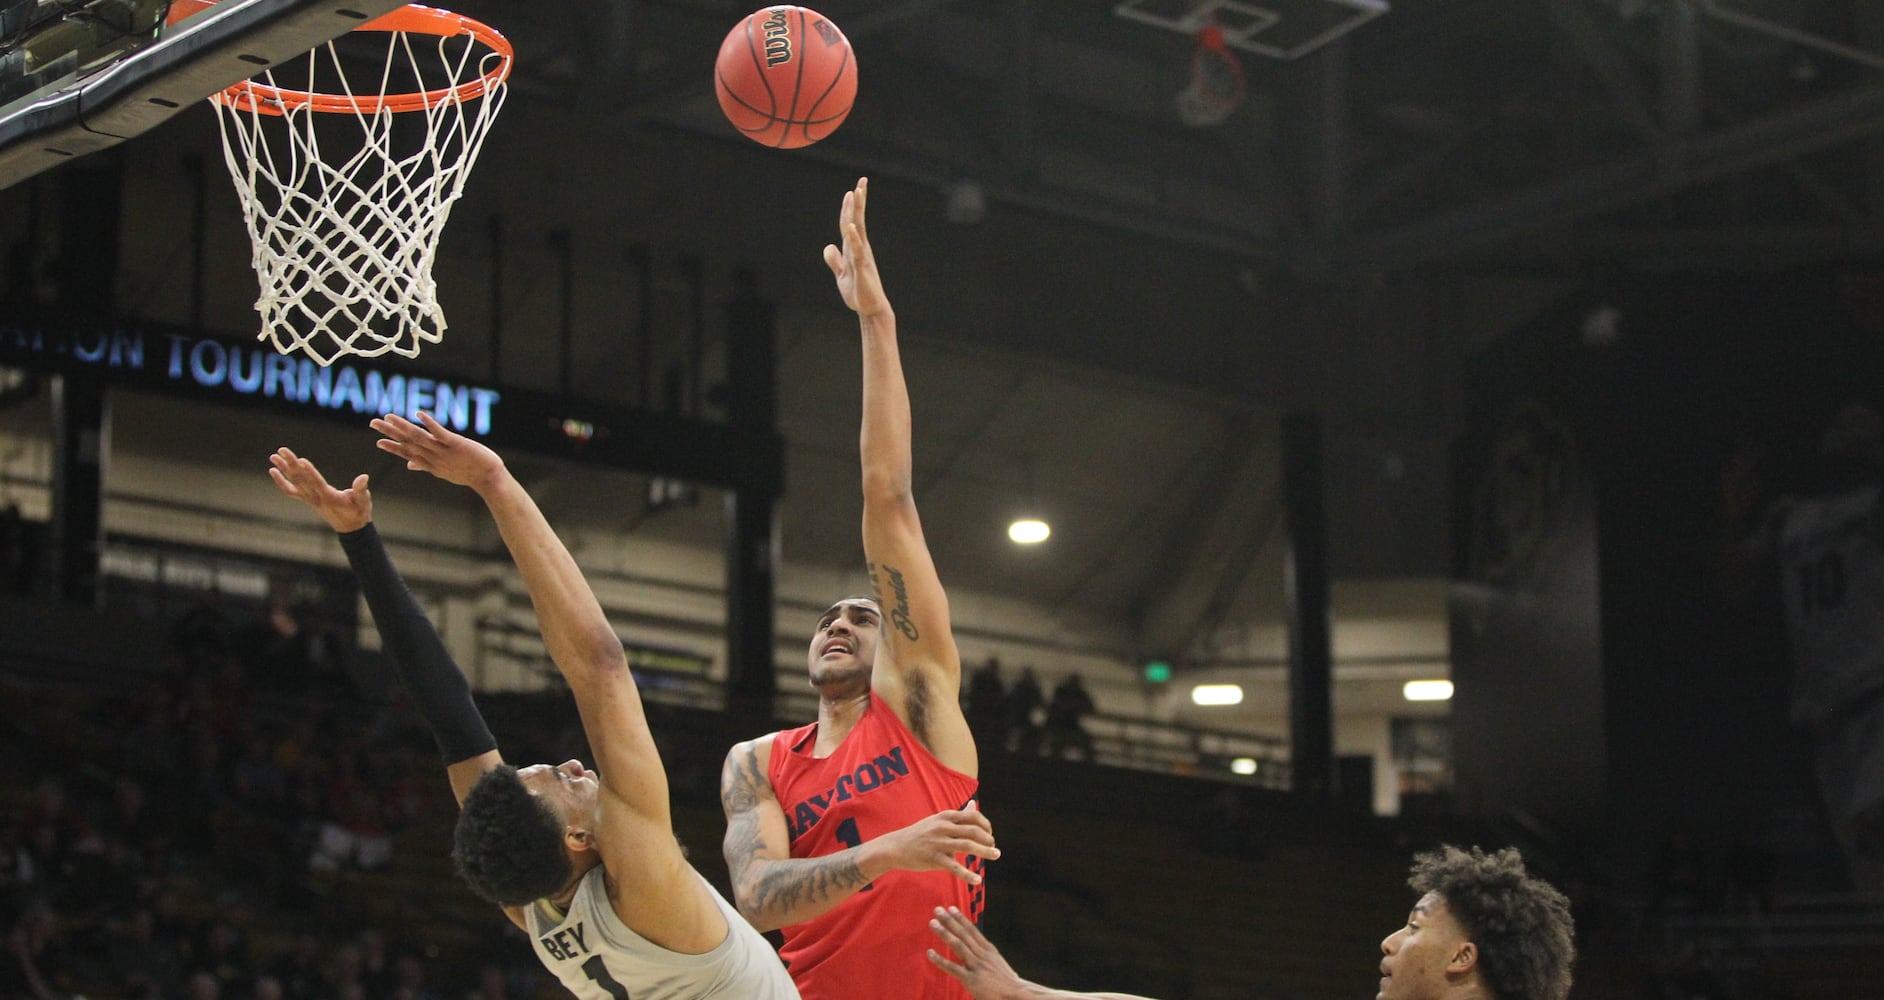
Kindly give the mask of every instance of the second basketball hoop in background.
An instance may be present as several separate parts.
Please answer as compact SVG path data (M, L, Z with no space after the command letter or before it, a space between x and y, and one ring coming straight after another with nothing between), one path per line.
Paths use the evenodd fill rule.
M715 65L716 94L725 116L742 134L764 145L780 148L801 148L828 137L848 117L857 88L856 62L848 40L831 20L804 7L780 5L760 9L747 16L725 37Z
M1180 119L1191 128L1202 128L1220 124L1245 101L1246 81L1240 60L1229 48L1223 27L1210 20L1197 31L1189 68L1188 86L1177 95L1176 106Z

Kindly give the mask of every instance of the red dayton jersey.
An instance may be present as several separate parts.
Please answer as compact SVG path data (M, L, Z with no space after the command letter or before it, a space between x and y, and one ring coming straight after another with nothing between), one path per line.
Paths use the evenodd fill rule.
M943 765L913 736L889 706L873 692L862 718L830 757L814 758L817 723L776 734L770 758L769 777L790 829L790 854L794 859L829 855L910 825L940 811L964 808L977 792L978 780ZM823 915L782 929L784 943L780 952L804 1000L971 1000L966 988L927 961L926 950L938 944L927 927L935 906L955 906L978 924L983 903L983 887L969 885L950 872L893 872L878 879ZM981 858L957 858L973 871L982 871Z

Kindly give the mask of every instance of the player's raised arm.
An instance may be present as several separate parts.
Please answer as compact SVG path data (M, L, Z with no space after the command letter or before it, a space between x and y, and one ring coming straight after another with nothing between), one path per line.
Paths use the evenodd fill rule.
M367 475L361 474L345 489L335 489L311 462L283 446L270 456L270 477L284 494L307 505L335 530L362 591L400 683L436 741L455 800L461 805L481 777L504 764L495 740L475 704L466 677L451 658L438 633L394 567L372 522L372 499ZM520 927L525 923L519 906L503 906L506 916Z
M961 679L960 656L952 635L947 599L923 534L912 490L913 473L910 401L898 350L895 314L884 292L866 228L867 180L861 180L843 200L840 216L841 246L827 246L823 252L844 301L859 317L863 365L860 452L864 506L862 530L868 572L882 615L882 647L871 684L942 763L971 776L979 773L976 750L959 702Z
M497 454L483 444L450 431L427 414L420 414L420 424L392 414L370 422L384 436L379 447L406 460L408 467L472 489L485 502L529 592L548 653L572 690L608 796L617 799L642 817L669 823L668 786L623 648L574 559L531 498Z
M495 740L473 701L468 682L447 651L436 630L395 569L372 522L372 499L367 475L358 475L345 490L332 487L312 462L283 447L270 456L270 476L284 494L309 506L337 533L400 682L435 738L456 799L460 802L481 775L503 763Z

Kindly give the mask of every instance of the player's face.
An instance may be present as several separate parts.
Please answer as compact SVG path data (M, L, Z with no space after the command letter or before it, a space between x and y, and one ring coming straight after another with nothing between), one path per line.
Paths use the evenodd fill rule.
M520 769L517 775L529 792L545 799L559 818L566 824L592 825L599 798L600 785L598 773L587 769L577 760L572 759L558 765L539 764Z
M1448 984L1448 965L1467 942L1462 930L1438 893L1428 893L1416 903L1405 925L1383 940L1378 1000L1433 1000L1444 995Z
M820 617L808 648L808 664L811 683L815 686L859 677L868 679L877 649L881 616L874 601L860 599L839 601Z

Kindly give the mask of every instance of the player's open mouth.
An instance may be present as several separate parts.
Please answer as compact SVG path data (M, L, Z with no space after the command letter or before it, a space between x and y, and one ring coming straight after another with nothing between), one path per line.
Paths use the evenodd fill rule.
M849 644L841 641L831 643L824 648L822 655L827 656L838 653L845 654L853 654L854 651Z

